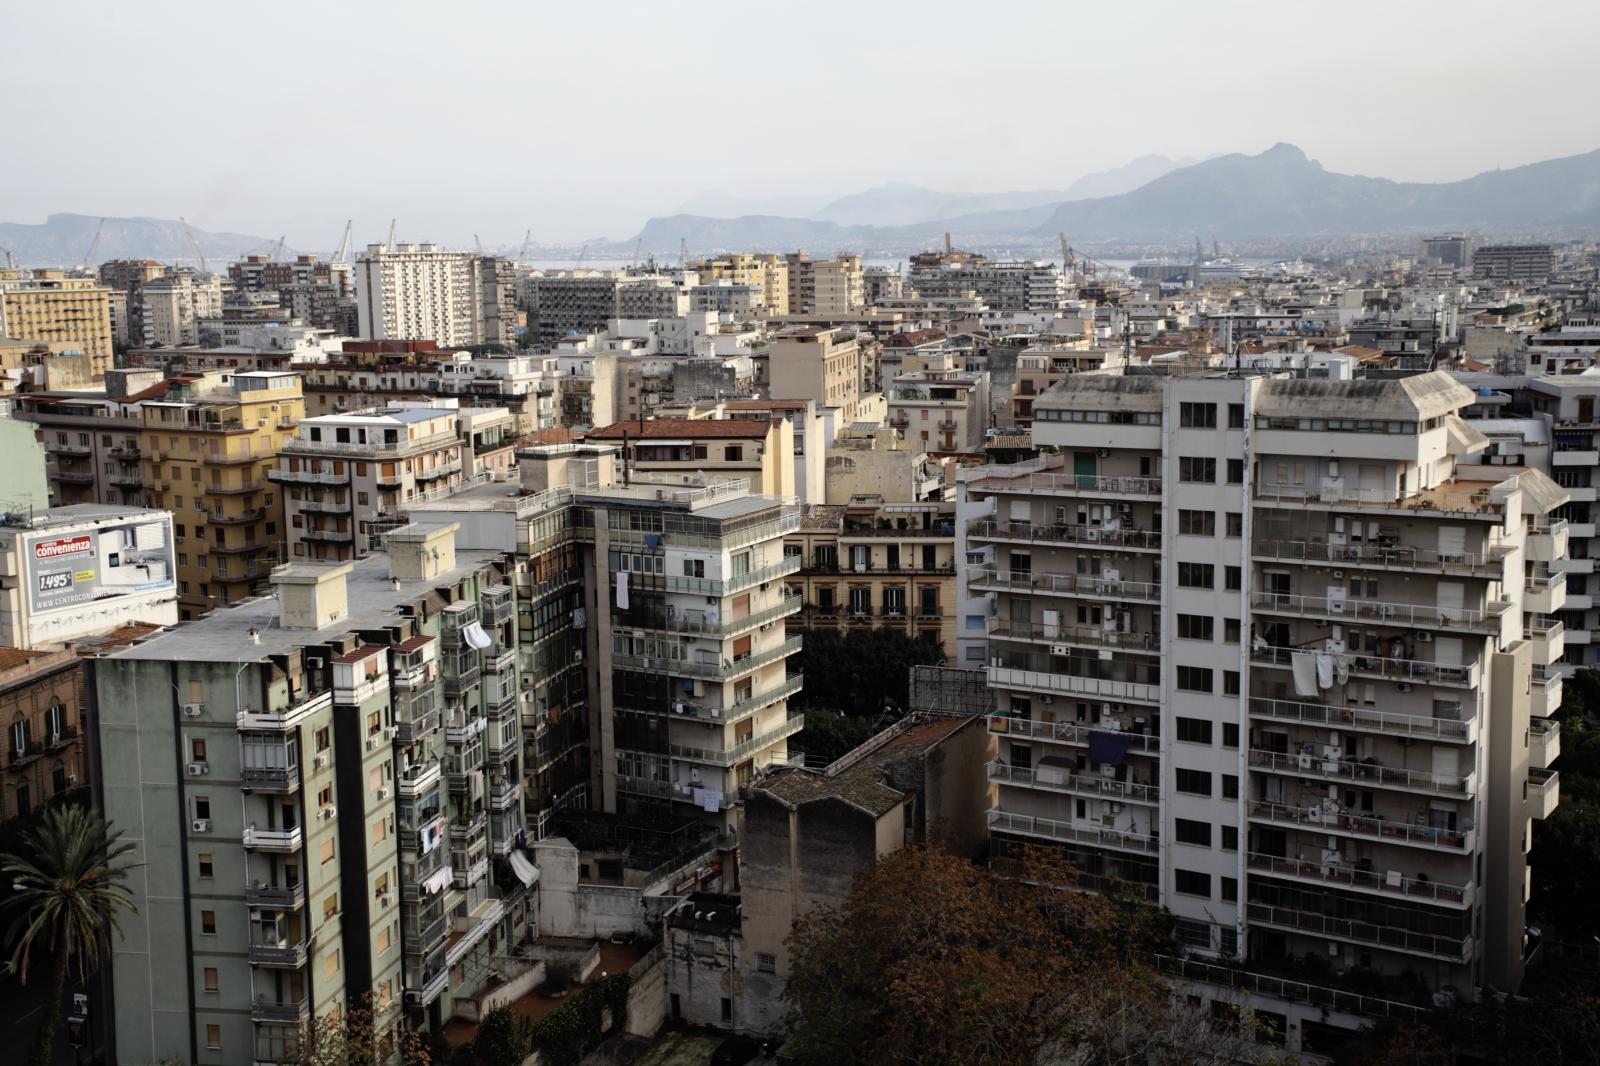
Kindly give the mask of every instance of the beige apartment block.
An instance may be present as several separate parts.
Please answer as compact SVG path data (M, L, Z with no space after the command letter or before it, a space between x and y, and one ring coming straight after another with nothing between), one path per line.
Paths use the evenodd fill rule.
M113 343L109 290L92 278L70 277L60 270L33 270L25 275L12 271L0 273L0 336L51 343L68 342L94 360L96 378L112 366Z
M721 479L747 478L751 492L780 497L795 497L794 425L786 420L654 418L641 421L622 421L587 433L585 439L618 447L628 473L659 480L674 474Z
M859 418L862 401L863 363L866 353L852 329L804 326L787 330L774 336L768 346L768 372L769 392L772 399L814 400L819 408L835 411L835 428L851 424Z

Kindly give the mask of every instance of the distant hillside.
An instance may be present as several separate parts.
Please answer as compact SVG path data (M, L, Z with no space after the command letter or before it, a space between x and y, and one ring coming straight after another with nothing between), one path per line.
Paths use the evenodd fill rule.
M1163 155L1141 156L1122 166L1099 172L1087 174L1073 182L1059 200L1068 201L1117 195L1134 190L1176 169L1193 164L1195 160L1191 158L1175 160Z
M1070 197L1063 191L1032 191L979 194L944 193L904 183L889 184L838 199L811 215L811 219L849 226L901 226L986 212L1021 209L1053 204Z
M831 255L838 250L851 248L870 235L872 227L844 227L833 223L775 216L752 215L731 219L720 219L689 215L676 215L649 219L639 236L646 250L677 252L681 240L686 241L692 254L699 255L712 250L783 250L806 249L818 255Z
M20 267L75 266L81 263L92 245L100 217L80 214L51 214L43 224L0 223L0 246L11 251ZM163 260L188 260L193 257L179 221L135 216L131 218L107 218L94 254L95 263L118 258L147 258ZM269 238L235 233L213 233L190 226L202 254L222 260L267 244Z

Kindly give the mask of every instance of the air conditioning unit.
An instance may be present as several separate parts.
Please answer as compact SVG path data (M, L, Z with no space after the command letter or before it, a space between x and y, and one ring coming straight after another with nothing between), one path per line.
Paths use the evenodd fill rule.
M318 669L324 667L324 660L323 656L309 655L305 657L305 666L309 669Z
M212 824L210 819L194 819L191 824L191 831L198 834L204 834L211 832Z
M204 705L201 703L185 703L183 706L183 713L185 717L199 717L203 712Z
M1332 571L1332 577L1336 580L1342 580L1344 577L1344 571L1336 569Z
M314 756L312 763L313 770L319 770L325 768L328 764L328 756L325 752Z
M1404 693L1409 693L1412 687L1410 683L1406 682L1401 682L1396 685L1398 691Z
M692 782L697 784L701 782L701 770L698 768L690 768L690 778Z
M324 820L332 820L336 815L337 811L336 806L331 805L324 808L319 812L319 816Z
M1101 448L1096 450L1095 455L1098 458L1109 458L1109 449Z
M1053 695L1046 694L1040 696L1040 702L1047 705L1052 704L1054 699Z
M374 751L387 739L385 734L382 733L369 737L366 742L366 750L370 751Z
M1064 644L1053 644L1050 649L1051 655L1066 656L1070 654L1070 650L1068 646Z
M398 726L390 726L387 730L387 737L391 742L396 740L398 736Z
M390 799L393 790L387 786L377 789L377 797L382 800Z
M1417 631L1415 639L1419 643L1431 643L1433 640L1433 635L1431 631L1425 630Z
M1113 801L1108 803L1108 809L1111 814L1120 814L1124 809L1124 803Z
M187 773L191 776L201 776L209 773L209 767L207 763L201 762L192 762L187 765Z

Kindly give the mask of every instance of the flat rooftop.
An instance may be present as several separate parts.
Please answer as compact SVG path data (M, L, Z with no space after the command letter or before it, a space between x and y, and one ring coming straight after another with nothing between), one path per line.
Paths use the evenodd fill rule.
M495 551L458 549L455 554L458 566L426 580L402 580L396 589L391 579L388 554L376 553L357 561L332 565L353 567L345 577L348 614L342 621L317 629L285 629L280 626L277 596L262 596L175 627L135 645L108 653L107 657L177 661L213 661L252 662L310 644L325 642L358 630L383 628L398 621L397 607L414 601L433 589L454 584L505 553ZM258 631L259 642L251 640L251 629ZM296 564L304 570L314 564Z
M28 532L84 523L93 521L126 518L146 520L166 515L165 511L155 509L124 506L83 503L60 506L44 510L13 514L1 529Z

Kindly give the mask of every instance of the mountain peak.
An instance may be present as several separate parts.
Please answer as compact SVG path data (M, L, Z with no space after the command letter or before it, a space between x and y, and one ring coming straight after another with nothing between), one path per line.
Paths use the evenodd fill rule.
M1284 142L1278 142L1262 154L1267 157L1281 158L1287 160L1305 161L1307 157L1301 149L1294 145Z

